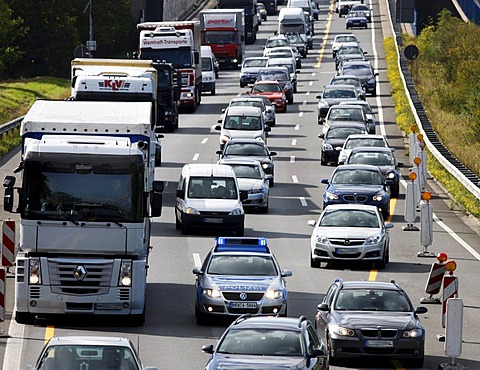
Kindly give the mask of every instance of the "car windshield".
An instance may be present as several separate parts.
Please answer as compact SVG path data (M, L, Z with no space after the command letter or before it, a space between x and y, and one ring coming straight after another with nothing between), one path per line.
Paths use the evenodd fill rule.
M383 139L363 138L353 138L349 140L348 140L345 145L345 149L352 149L358 147L386 147L385 142Z
M262 110L266 109L265 108L261 101L256 101L240 100L238 101L232 101L230 104L230 106L251 106L259 108Z
M387 166L394 165L394 157L390 153L378 152L355 152L357 153L352 153L348 159L348 164L367 164L379 166Z
M232 164L226 163L228 164L232 167L234 171L237 178L261 179L262 179L262 173L259 166L258 165L238 164Z
M358 42L357 41L356 37L352 35L353 36L337 36L335 40L336 44L337 43L356 42Z
M260 328L254 329L236 329L232 328L227 333L220 344L217 352L227 354L236 354L262 356L303 356L304 351L301 338L301 334L299 331L275 329L264 329Z
M359 127L337 127L334 125L329 128L325 137L327 140L330 139L346 139L349 135L354 134L360 134L365 132L365 129L363 129Z
M288 46L289 44L287 40L281 39L276 39L272 40L267 40L265 47L266 48L272 48L282 46Z
M136 361L133 353L131 349L127 347L115 346L91 345L74 345L51 346L46 349L39 362L38 370L63 369L78 369L82 368L89 369L125 369L138 370L140 369Z
M279 58L288 58L292 57L291 53L288 53L283 51L279 52L275 51L275 52L270 53L269 52L267 56L272 59Z
M237 199L238 197L236 182L234 177L191 177L188 186L188 198L209 199Z
M267 84L263 83L265 84L255 84L252 89L253 94L254 93L271 92L281 92L282 90L280 86L281 85L270 83L271 84Z
M235 143L226 146L225 151L225 155L232 156L232 155L237 156L268 156L268 152L266 148L260 144L246 143Z
M366 76L373 75L372 71L370 67L362 64L352 64L350 65L344 65L342 71L343 74L352 74L358 76Z
M207 269L207 273L210 275L224 275L247 276L277 276L278 274L275 264L271 256L241 255L214 255L211 260Z
M357 46L344 46L339 49L337 54L339 55L346 54L363 54L363 52L361 48Z
M361 4L357 4L359 5L355 5L353 9L355 11L369 11L369 7L367 5Z
M243 116L229 115L225 118L224 125L224 129L235 130L242 130L255 131L262 130L261 120L259 116Z
M332 184L340 184L363 185L383 185L383 179L382 175L378 171L363 169L352 169L350 168L348 169L337 170L334 174L331 181Z
M341 209L326 209L319 223L319 227L358 227L379 228L379 220L377 215L375 211L371 210Z
M352 88L352 90L333 88L331 89L325 89L323 93L323 98L332 99L351 99L351 98L355 99L356 97L355 92Z
M381 289L341 289L336 300L335 299L334 308L336 310L351 311L379 311L402 312L412 312L412 307L408 300L401 291Z
M289 80L289 76L286 72L276 71L264 71L260 72L257 78L257 80L264 81L287 81Z
M243 64L243 67L249 68L252 67L265 67L267 63L268 59L246 59Z
M337 78L333 80L330 84L335 85L353 85L357 87L361 87L362 86L360 81L356 79L352 78Z
M361 108L344 108L340 105L338 106L333 106L330 110L327 119L337 121L364 121L363 112Z
M299 34L291 34L286 36L289 43L292 44L304 44L303 40Z
M236 32L223 30L224 31L216 31L210 30L212 31L206 31L203 33L204 41L205 44L233 44L237 43L235 38Z

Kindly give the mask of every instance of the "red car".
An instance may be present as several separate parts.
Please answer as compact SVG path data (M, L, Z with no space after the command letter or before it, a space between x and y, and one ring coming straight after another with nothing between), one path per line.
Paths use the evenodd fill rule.
M254 84L250 92L251 95L260 95L267 96L271 103L275 105L276 112L287 112L287 106L286 97L284 91L278 82L274 81L259 81Z

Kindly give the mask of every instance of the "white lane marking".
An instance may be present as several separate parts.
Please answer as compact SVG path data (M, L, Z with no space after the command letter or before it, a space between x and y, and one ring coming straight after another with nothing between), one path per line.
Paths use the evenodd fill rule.
M204 138L201 142L201 144L205 144L208 140L208 138Z
M309 90L308 93L307 91L305 95L308 95L306 96L310 95L310 94Z
M303 117L304 112L299 112L299 117Z
M197 161L199 157L199 153L195 153L192 159L193 161Z
M300 129L300 124L296 124L294 129L297 131Z
M193 253L193 258L195 267L196 266L200 266L202 265L202 261L201 261L199 253Z
M2 369L20 369L21 357L22 357L26 325L18 324L12 315L8 331L8 338L5 347L5 351ZM13 311L16 312L16 303Z
M299 199L301 203L302 206L306 207L308 205L306 200L305 197L299 197Z
M290 163L295 163L295 156L293 155L291 156L290 157Z
M296 146L297 142L297 139L292 139L291 145L294 146Z
M293 183L298 183L298 179L296 175L293 175L291 176Z
M313 81L310 81L309 84L309 86L312 86L313 85Z
M312 72L311 76L315 76L317 74L314 72Z

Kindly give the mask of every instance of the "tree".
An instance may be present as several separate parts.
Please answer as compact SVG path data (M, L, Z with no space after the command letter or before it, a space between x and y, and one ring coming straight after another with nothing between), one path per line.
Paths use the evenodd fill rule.
M24 36L27 28L23 26L23 20L20 18L12 18L12 11L8 5L4 2L0 2L0 79L4 79L8 77L10 71L17 61L21 59L23 55L18 45L15 43Z

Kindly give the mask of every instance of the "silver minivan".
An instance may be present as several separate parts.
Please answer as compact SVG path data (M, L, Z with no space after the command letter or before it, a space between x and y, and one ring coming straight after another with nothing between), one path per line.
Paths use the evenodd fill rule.
M212 229L220 229L233 232L238 236L244 236L244 223L245 215L241 200L249 195L241 195L235 173L230 166L218 164L187 164L183 166L176 193L175 217L177 230L181 230L183 234L187 234L193 229L208 231Z

